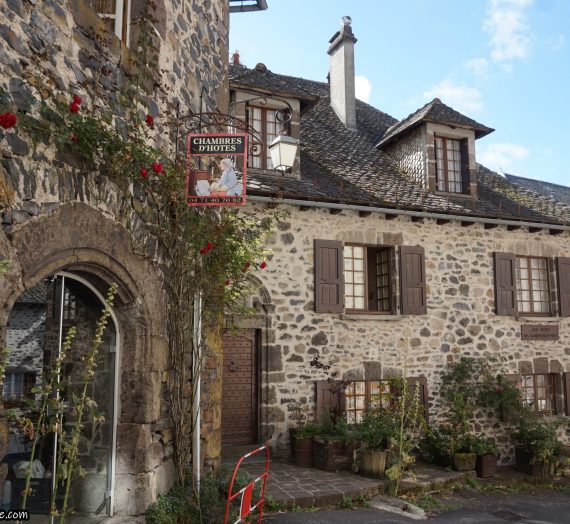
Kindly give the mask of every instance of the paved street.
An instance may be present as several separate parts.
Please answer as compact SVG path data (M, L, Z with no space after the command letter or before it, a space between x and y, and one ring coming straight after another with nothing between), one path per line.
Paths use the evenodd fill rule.
M570 492L541 489L513 494L479 492L468 488L456 494L448 497L437 497L442 506L438 507L436 516L430 516L426 522L430 523L463 524L513 522L541 524L570 524ZM376 523L389 524L418 522L406 517L372 509L358 509L356 510L331 510L315 512L291 512L265 517L262 522L269 524L347 524Z

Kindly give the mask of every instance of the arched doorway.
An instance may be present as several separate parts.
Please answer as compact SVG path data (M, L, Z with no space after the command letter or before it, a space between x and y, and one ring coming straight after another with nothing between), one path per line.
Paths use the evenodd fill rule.
M62 364L62 386L58 393L64 398L67 414L62 427L69 432L73 422L73 398L81 394L85 381L85 365L83 359L93 343L96 327L105 302L104 296L89 280L84 273L58 272L29 289L15 302L6 327L6 345L10 349L2 392L5 406L13 409L17 416L28 416L34 421L34 401L39 398L37 390L46 380L57 356L61 354L63 344L70 327L75 326L76 334ZM87 384L87 395L95 403L90 405L97 413L98 420L86 419L81 434L79 445L79 461L84 473L83 477L75 476L70 493L69 504L77 513L95 515L105 518L113 513L117 414L118 360L120 341L119 328L116 315L112 312L99 348L95 373ZM27 509L34 514L33 521L47 522L51 495L56 488L55 463L54 458L61 444L52 432L47 431L39 440L32 462L32 491L28 498ZM8 487L4 489L3 507L19 508L22 489L31 456L31 440L13 423L5 461L9 464Z

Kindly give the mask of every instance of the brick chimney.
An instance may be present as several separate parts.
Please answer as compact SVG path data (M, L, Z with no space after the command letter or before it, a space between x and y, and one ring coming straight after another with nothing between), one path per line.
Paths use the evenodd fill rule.
M330 57L330 91L331 105L338 117L348 129L356 129L355 73L354 58L354 45L357 41L352 32L351 25L351 18L345 15L342 19L342 28L329 40L330 46L328 50Z

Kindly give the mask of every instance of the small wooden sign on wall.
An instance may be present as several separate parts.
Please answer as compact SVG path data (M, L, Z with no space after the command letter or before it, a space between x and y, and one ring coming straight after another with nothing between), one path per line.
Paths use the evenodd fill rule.
M530 340L553 341L559 340L559 327L556 323L555 325L521 325L521 340Z

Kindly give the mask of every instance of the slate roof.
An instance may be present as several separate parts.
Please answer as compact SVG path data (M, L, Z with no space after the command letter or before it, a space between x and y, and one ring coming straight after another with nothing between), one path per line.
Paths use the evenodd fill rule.
M405 128L409 129L427 115L431 118L462 118L462 126L478 127L481 134L492 130L462 115L440 102L431 102L402 122L360 100L356 101L357 131L346 129L330 106L329 88L328 83L275 74L263 66L252 70L240 65L230 67L230 86L254 89L258 87L267 92L272 91L296 95L306 102L301 114L300 148L301 178L278 174L274 171L248 169L248 194L282 198L331 202L448 214L527 221L549 224L570 224L570 202L559 201L555 203L545 191L513 183L507 178L478 164L478 190L477 199L460 196L449 196L433 193L422 187L416 181L401 173L391 157L376 147L387 135L408 121Z
M509 174L505 174L506 178L512 183L525 189L535 192L553 200L556 200L570 206L570 187L564 186L557 184L522 177Z
M440 99L436 98L387 130L381 141L379 142L378 147L384 146L394 141L400 136L410 131L417 126L424 122L430 122L446 124L452 124L458 127L473 129L475 132L475 137L480 138L490 133L494 130L458 112L452 108L442 103Z
M32 288L25 291L22 295L17 301L19 303L36 304L40 304L45 305L47 302L47 294L48 292L47 285L41 282Z

